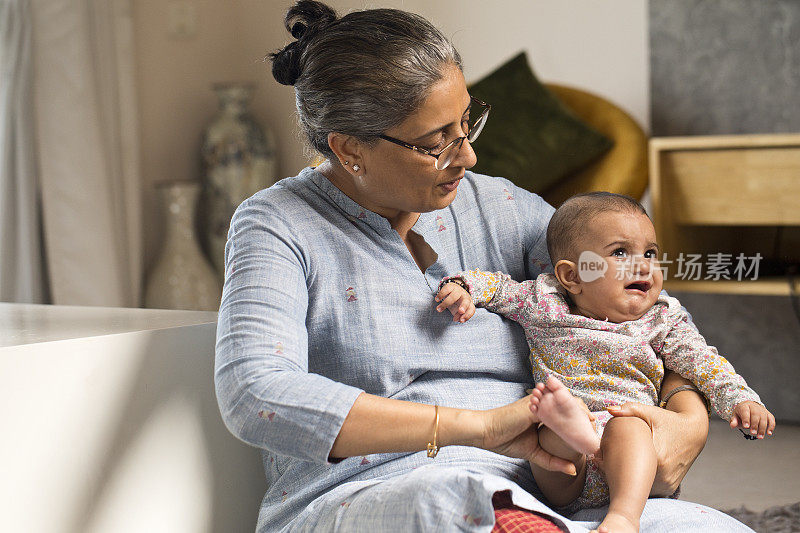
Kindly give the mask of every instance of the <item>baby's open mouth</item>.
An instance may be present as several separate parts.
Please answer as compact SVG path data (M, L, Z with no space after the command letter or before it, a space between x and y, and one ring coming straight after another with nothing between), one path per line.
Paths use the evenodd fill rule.
M645 280L643 281L637 281L626 285L625 288L627 291L628 289L637 290L643 292L647 292L651 288L652 284L650 281Z

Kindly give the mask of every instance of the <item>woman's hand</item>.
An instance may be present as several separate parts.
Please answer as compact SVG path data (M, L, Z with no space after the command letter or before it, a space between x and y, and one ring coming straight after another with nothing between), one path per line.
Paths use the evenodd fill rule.
M478 412L482 420L482 437L475 446L510 457L525 459L547 470L558 471L571 475L575 475L575 464L550 454L540 447L538 436L538 419L530 408L532 397L528 396L508 405L485 411Z
M708 432L708 416L702 401L694 392L688 391L674 395L676 404L680 399L689 402L688 396L690 392L700 405L699 412L696 407L687 405L680 413L654 406L630 402L620 406L611 407L607 410L614 416L635 416L644 420L651 427L657 458L657 471L651 495L656 496L669 496L675 492L694 461L699 455L705 445Z

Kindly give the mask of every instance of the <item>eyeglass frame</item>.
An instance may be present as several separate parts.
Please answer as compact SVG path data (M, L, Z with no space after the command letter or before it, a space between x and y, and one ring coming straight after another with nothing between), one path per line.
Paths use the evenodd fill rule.
M463 141L469 137L469 132L465 135L454 139L444 147L435 155L432 150L419 147L395 138L382 134L379 137L384 140L388 141L416 152L433 157L435 158L434 166L439 170L443 170L447 168L439 169L436 165L440 156L448 150L456 143L463 144ZM477 124L482 118L487 117L485 120L488 120L488 114L491 109L491 104L486 103L470 95L471 102L470 109L473 102L477 103L485 108L474 123ZM469 130L472 131L472 126ZM460 150L460 146L457 148Z

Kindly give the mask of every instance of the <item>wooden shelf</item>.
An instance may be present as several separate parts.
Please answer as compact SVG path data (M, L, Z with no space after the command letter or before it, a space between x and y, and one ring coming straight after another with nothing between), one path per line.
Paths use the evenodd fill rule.
M756 135L737 135L654 138L650 140L650 187L655 227L662 253L673 259L682 254L701 254L706 257L717 253L753 255L758 252L766 261L800 263L800 134L760 134ZM779 278L738 281L672 281L667 278L665 285L669 290L720 293L785 295L790 294L788 280Z
M756 280L745 280L741 281L731 280L721 280L717 281L707 280L699 280L695 281L685 280L666 281L663 287L669 292L689 292L717 294L759 295L778 296L791 296L791 289L788 279L783 278L764 278ZM795 280L795 292L800 292L800 283Z

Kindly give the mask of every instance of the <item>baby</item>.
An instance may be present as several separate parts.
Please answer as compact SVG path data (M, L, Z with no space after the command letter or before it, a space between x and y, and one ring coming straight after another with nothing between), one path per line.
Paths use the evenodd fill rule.
M609 510L598 531L638 531L640 515L651 491L657 467L651 429L642 418L612 416L606 409L629 401L657 405L665 367L692 381L708 399L710 408L734 427L746 428L759 439L772 434L776 421L758 397L713 346L709 346L689 321L688 315L677 300L662 293L663 273L657 262L658 249L653 224L639 203L625 196L601 192L572 196L554 214L547 229L547 243L555 274L544 273L536 279L518 283L505 274L470 271L443 280L436 298L439 312L449 308L455 321L464 322L472 317L477 305L516 321L525 328L536 387L532 393L531 408L541 421L540 444L546 451L574 462L577 470L575 477L530 465L542 493L564 513L609 504ZM574 397L582 399L592 412L594 425Z

